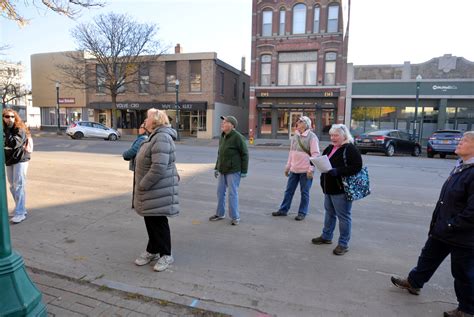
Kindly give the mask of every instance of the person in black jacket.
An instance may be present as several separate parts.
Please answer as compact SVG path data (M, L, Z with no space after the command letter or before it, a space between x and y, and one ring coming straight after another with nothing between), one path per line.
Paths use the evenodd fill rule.
M30 158L30 154L24 149L29 133L28 129L16 111L6 108L2 111L3 121L4 151L7 177L10 185L10 190L15 202L14 216L10 219L12 223L19 223L26 219L27 212L25 202L26 175Z
M424 284L428 282L439 266L450 253L451 257L451 271L454 278L454 287L459 304L457 308L451 311L444 312L444 317L461 317L474 316L474 131L469 131L464 134L455 151L460 159L443 186L432 216L428 237L419 257L416 267L412 269L407 278L391 277L392 284L407 291L417 296Z
M323 152L322 155L327 155L333 168L326 173L322 173L320 179L322 189L325 195L324 205L325 209L325 215L324 226L321 236L312 239L312 244L331 244L336 223L337 218L339 221L339 230L340 234L337 247L332 251L336 255L342 255L349 251L348 245L351 235L351 214L352 202L346 198L342 182L342 176L348 176L357 174L362 168L362 159L358 150L353 143L353 138L348 128L342 124L333 124L329 131L331 143Z

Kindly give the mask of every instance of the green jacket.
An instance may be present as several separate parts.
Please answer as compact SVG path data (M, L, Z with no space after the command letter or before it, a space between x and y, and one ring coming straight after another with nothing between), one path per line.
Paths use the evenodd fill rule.
M245 139L240 133L235 130L233 130L227 134L222 133L219 143L218 158L215 166L215 170L222 174L226 174L240 172L247 175L248 169L248 162L249 158L248 151Z

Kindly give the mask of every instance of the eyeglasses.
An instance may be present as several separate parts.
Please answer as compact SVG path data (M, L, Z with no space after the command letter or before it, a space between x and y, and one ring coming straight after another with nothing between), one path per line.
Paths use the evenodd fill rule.
M15 118L15 116L13 115L5 115L2 117L7 118Z

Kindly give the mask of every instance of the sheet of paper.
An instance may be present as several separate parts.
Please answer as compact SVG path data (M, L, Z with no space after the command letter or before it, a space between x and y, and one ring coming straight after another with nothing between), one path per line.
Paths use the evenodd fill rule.
M324 173L329 171L332 167L328 157L326 156L328 155L322 155L322 156L310 158L311 161L318 170L319 172Z

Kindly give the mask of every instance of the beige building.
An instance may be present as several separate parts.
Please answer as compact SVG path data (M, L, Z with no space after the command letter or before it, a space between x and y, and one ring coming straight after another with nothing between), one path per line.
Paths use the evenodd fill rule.
M112 115L116 116L117 127L125 134L133 134L146 116L147 109L154 108L165 110L175 127L178 114L179 129L181 136L204 138L217 137L220 133L220 115L233 115L239 119L238 131L248 134L249 76L243 72L218 59L215 52L195 53L182 53L179 44L175 48L175 54L167 54L156 57L152 56L144 56L144 62L140 64L136 82L124 86L117 98L116 109L112 104L110 95L103 84L100 67L94 59L83 58L89 80L95 84L86 89L72 89L67 78L62 78L56 65L68 63L67 52L36 54L31 56L33 104L41 108L41 125L43 129L54 129L57 124L57 106L59 106L59 121L62 128L77 120L102 122L111 127ZM56 82L59 82L59 99L57 93ZM178 107L175 106L178 98Z

